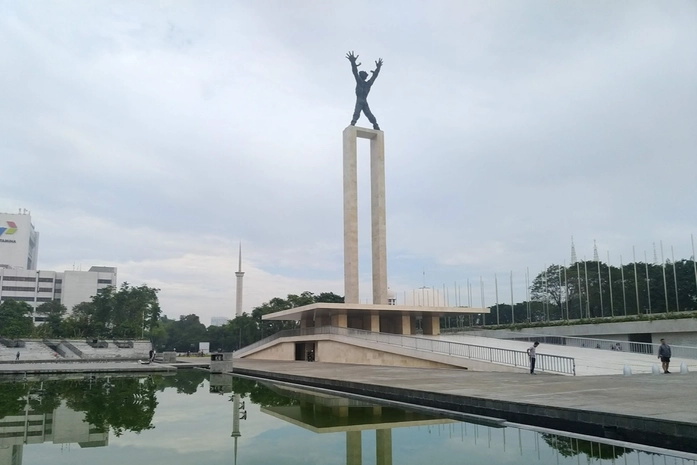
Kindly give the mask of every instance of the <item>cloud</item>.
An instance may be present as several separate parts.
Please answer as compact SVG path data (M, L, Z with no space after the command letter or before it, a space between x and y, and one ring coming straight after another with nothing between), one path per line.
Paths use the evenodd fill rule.
M401 293L422 285L424 270L435 285L513 271L516 276L568 258L571 234L581 255L591 256L594 238L604 254L630 256L632 244L643 252L662 239L680 258L692 255L688 236L697 229L687 212L696 193L693 162L697 136L697 63L692 59L697 9L692 2L593 5L545 2L536 5L448 2L404 2L397 15L389 2L359 2L328 6L317 2L232 4L114 2L49 4L9 3L0 7L0 52L5 58L0 79L0 210L30 209L41 238L40 268L57 270L75 263L119 266L119 277L158 286L172 316L197 308L203 319L232 309L237 244L242 241L245 253L245 300L250 306L289 292L342 290L342 215L341 134L353 109L353 82L344 52L355 49L367 71L380 56L386 64L370 95L371 106L386 133L389 285ZM366 151L361 145L359 202L362 298L369 298L369 214Z

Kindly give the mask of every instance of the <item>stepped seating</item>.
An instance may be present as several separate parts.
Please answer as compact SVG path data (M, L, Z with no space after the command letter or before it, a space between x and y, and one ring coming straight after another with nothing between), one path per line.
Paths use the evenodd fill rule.
M17 352L19 351L20 355L19 361L30 361L53 360L62 358L59 354L46 345L41 342L35 341L24 341L24 347L16 348L0 347L0 362L11 362L15 361Z
M100 343L100 344L89 343L85 341L80 341L70 340L70 344L78 350L82 359L147 359L151 347L149 342L134 342L132 347L127 347L129 344L118 343L118 345L110 340L107 344ZM119 345L126 346L120 348Z
M51 341L29 340L23 340L24 347L8 347L0 344L0 363L14 362L18 351L20 352L19 362L53 361L60 360L85 360L95 359L134 360L138 359L147 360L152 345L147 341L130 341L126 344L122 341L118 344L109 340L107 344L98 344L97 348L83 340L51 340Z

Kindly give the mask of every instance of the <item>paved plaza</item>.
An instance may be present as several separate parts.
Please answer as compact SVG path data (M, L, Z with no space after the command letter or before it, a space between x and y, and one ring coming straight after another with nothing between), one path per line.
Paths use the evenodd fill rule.
M491 373L452 369L431 369L301 362L288 362L236 359L234 372L247 375L422 405L460 412L503 418L509 421L551 427L556 423L564 424L564 428L575 428L580 431L594 430L592 434L603 435L613 434L640 442L664 447L669 443L684 450L692 443L697 451L697 404L694 400L697 373L658 375L645 374L629 376L590 376L576 377L541 374L535 377L525 373ZM676 446L682 440L685 444Z
M570 357L575 359L577 376L602 375L616 375L623 374L624 367L628 365L634 374L643 373L651 373L654 364L661 365L656 355L568 346L547 344L542 343L537 349L537 353ZM459 335L440 335L432 338L453 342L521 351L525 351L533 343L525 341L517 341L477 336ZM683 361L691 372L697 372L697 360L690 359L672 358L671 363L671 372L676 373L680 371L680 367Z

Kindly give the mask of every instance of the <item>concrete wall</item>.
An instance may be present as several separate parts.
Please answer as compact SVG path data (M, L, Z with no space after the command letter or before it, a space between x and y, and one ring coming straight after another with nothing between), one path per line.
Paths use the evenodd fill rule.
M295 360L295 342L282 342L271 346L263 350L256 352L244 357L248 359L271 360L280 360L291 361Z
M628 341L628 334L651 334L653 343L660 343L660 338L665 338L669 344L691 346L697 346L697 319L693 318L683 319L627 322L595 324L525 328L519 331L522 334L537 334L582 337L623 341ZM483 330L475 332L479 335L489 337L496 337L497 332L510 332L510 330Z
M295 360L295 343L316 343L315 358L317 362L361 364L391 366L442 368L454 368L467 369L473 371L498 372L528 372L528 367L516 367L434 353L397 346L388 345L339 335L326 334L322 335L289 337L284 340L274 340L263 346L256 348L253 353L241 355L246 359L273 360Z
M373 365L411 367L436 368L453 368L452 365L381 351L368 349L334 341L318 341L318 348L316 352L316 361L320 362L341 363Z

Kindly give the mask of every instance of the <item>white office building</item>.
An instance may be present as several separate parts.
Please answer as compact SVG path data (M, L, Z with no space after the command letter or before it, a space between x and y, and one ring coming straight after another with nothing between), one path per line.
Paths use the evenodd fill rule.
M28 398L25 407L20 415L10 415L0 419L0 464L15 465L22 465L24 446L28 444L41 444L45 442L56 444L78 444L81 448L104 447L109 443L109 430L101 431L87 421L85 412L76 411L70 408L63 402L50 413L40 413L33 410ZM32 401L40 404L40 396L30 395Z
M62 272L0 268L0 302L7 300L23 301L28 303L34 310L43 303L55 300L60 301L70 312L75 305L88 301L101 289L111 286L117 286L117 271L116 267L94 266L87 271L66 271ZM45 317L34 312L34 322L44 321Z
M38 259L39 233L35 230L31 220L31 215L25 209L16 214L4 213L0 213L0 268L9 268L29 270L36 270Z

